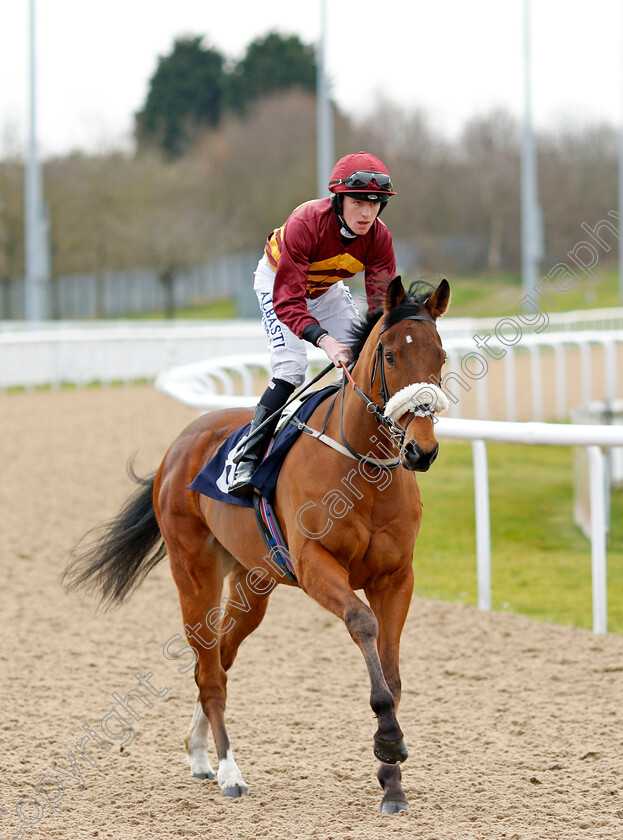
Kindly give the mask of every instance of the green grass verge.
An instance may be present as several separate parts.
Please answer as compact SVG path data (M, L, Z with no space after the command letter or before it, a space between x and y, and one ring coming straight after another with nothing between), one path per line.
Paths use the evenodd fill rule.
M504 275L465 277L448 277L452 290L452 301L448 317L486 317L514 315L517 305L523 296L520 274L506 274ZM596 279L591 279L578 272L579 278L574 288L567 292L559 292L552 280L544 286L554 304L533 296L548 313L594 308L622 306L619 287L618 270L613 268L598 269Z
M573 451L566 447L538 447L488 443L492 545L492 604L494 609L519 613L535 619L588 628L592 627L590 543L573 523L572 509L573 487ZM471 446L465 443L442 441L439 458L429 473L418 477L424 508L424 520L415 551L416 594L430 598L476 604L477 596L474 497ZM615 492L612 497L611 532L608 550L608 630L623 634L623 492Z
M226 298L209 302L191 305L176 310L175 317L182 319L234 319L236 316L235 305L235 300ZM158 311L145 314L124 316L131 320L158 320L165 319L165 314L163 310ZM258 320L260 316L258 306Z
M517 307L523 296L520 273L498 273L490 275L458 276L447 275L453 293L448 317L465 317L484 318L515 315ZM553 304L535 296L536 301L549 313L584 309L623 306L620 296L618 269L604 267L597 270L596 279L589 279L577 271L579 278L574 288L567 292L558 291L553 280L545 284ZM415 279L421 279L433 285L437 284L443 275L424 274L420 276L404 278L406 284ZM362 284L351 285L353 291L362 298L365 294ZM541 280L546 275L540 274Z
M111 388L126 387L129 385L136 386L151 385L151 380L144 378L138 378L128 382L124 380L114 380L104 383L98 380L93 380L81 385L68 382L63 382L58 385L53 386L49 384L39 384L32 386L9 386L5 391L0 393L11 394L32 393L58 391L79 391L85 389Z

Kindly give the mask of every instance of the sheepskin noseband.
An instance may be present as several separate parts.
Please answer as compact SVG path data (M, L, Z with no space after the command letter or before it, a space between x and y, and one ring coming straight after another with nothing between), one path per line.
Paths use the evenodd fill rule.
M442 389L433 383L413 383L403 388L390 398L385 408L384 416L395 421L406 413L410 413L417 417L423 417L428 416L446 411L449 406L449 401Z

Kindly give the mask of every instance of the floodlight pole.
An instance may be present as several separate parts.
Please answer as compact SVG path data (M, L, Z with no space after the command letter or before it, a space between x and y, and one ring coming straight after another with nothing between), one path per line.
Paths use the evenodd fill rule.
M333 122L326 68L327 17L326 0L320 0L320 14L321 20L320 35L316 54L317 76L317 197L325 197L328 192L327 186L332 168L334 155L333 146Z
M524 116L521 167L521 256L522 288L524 296L538 285L538 267L542 254L542 228L538 198L537 172L532 124L531 79L531 30L530 0L524 0Z
M46 316L44 295L46 279L46 233L42 202L41 175L37 151L36 96L36 57L35 24L35 0L30 0L29 48L30 54L29 103L29 117L30 125L25 177L25 245L24 312L26 320L31 321L41 320Z
M621 107L619 135L618 185L618 210L619 214L618 223L618 247L619 269L619 294L620 300L623 304L623 63L622 61L621 72L621 95L620 103ZM623 2L620 5L620 19L619 26L623 21ZM623 48L621 52L623 58Z

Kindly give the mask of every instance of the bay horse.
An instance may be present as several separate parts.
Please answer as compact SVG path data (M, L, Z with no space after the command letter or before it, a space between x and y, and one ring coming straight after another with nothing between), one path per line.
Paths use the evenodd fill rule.
M300 435L286 456L272 502L303 592L342 620L365 659L371 686L370 704L378 722L373 751L381 763L377 776L383 791L381 811L390 814L410 811L401 783L400 763L409 756L396 715L400 698L399 643L414 587L413 552L423 513L415 472L428 470L438 453L433 414L448 401L438 385L445 356L435 322L448 308L451 288L445 279L434 289L405 291L399 276L388 285L384 305L358 328L352 346L356 361L351 373L352 387L344 381L329 409L321 402L308 421L308 432L325 435L325 445L310 433ZM232 753L225 723L227 673L243 640L258 627L266 612L268 598L275 584L294 585L266 552L251 508L223 503L186 488L230 434L250 420L248 409L212 411L191 422L170 447L154 477L136 480L143 485L91 545L74 554L64 576L68 586L98 590L105 604L122 601L166 553L179 594L187 639L196 652L195 677L199 693L185 744L193 778L217 780L224 795L234 797L250 793ZM219 764L215 775L207 754L209 727L213 734ZM222 599L223 583L229 577L229 597ZM363 589L368 605L355 592Z

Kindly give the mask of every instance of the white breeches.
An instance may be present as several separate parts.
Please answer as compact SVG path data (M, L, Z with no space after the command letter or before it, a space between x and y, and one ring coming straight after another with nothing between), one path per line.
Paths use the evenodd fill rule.
M262 320L268 339L273 377L285 380L297 387L303 383L307 366L306 342L294 335L288 327L280 321L275 314L273 304L273 289L275 278L275 273L264 255L258 264L255 274L254 289L257 295L262 315ZM338 281L318 298L306 300L308 311L333 338L345 344L349 338L349 327L360 321L361 317L354 303L349 289L342 281Z

